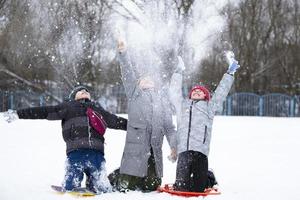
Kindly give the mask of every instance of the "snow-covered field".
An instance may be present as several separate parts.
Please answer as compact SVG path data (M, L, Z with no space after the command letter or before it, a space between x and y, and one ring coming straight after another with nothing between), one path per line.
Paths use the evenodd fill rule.
M207 197L205 199L240 200L281 200L285 199L292 200L300 199L300 161L299 157L300 147L300 118L272 118L250 117L223 117L219 116L215 118L211 148L211 152L209 157L210 167L214 169L222 195ZM8 124L3 119L0 114L0 190L0 200L48 200L77 199L67 194L59 196L50 189L50 184L59 184L63 181L65 158L65 148L61 133L60 122L41 120L21 120ZM119 166L126 132L110 130L106 134L106 151L107 171L110 172ZM101 200L134 199L157 200L178 199L182 198L154 192L145 194L138 192L130 192L127 194L113 193L87 198ZM175 178L176 164L171 163L166 159L169 152L166 140L164 146L164 174L163 183L172 183Z

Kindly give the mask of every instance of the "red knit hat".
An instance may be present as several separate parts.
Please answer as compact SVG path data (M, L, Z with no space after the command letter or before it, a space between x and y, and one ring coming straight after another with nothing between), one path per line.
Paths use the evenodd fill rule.
M191 95L194 90L199 89L205 94L205 96L204 100L209 101L210 99L210 93L209 91L205 86L201 85L197 85L195 86L190 90L189 94L189 98L191 98Z

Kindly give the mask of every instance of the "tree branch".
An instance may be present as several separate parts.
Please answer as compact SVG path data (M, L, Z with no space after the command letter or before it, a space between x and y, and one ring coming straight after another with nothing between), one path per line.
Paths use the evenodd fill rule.
M14 78L15 78L29 86L38 90L42 91L49 96L51 96L55 101L60 102L61 102L62 99L54 95L48 91L41 87L25 79L14 73L9 70L7 70L5 66L1 64L0 65L0 72L3 72Z
M127 19L136 21L139 24L143 26L143 23L128 9L121 3L116 0L113 2L115 3L119 6L125 10L130 17L127 16L121 13L116 9L112 7L112 6L107 3L106 4L107 7L114 11L121 16Z

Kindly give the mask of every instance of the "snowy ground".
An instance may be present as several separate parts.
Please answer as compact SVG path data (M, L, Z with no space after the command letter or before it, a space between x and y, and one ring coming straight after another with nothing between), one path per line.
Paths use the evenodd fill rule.
M207 197L205 199L240 200L281 200L285 199L292 200L300 199L299 181L300 177L300 162L299 158L300 146L300 118L271 118L249 117L216 117L213 129L213 137L210 158L210 167L214 169L223 195ZM69 195L59 195L50 190L50 184L61 184L64 175L65 147L61 135L60 122L41 120L21 120L8 124L4 121L0 113L0 133L1 137L0 144L0 200L48 200L77 199ZM108 173L119 166L122 152L124 146L125 132L110 130L106 133L106 156ZM127 198L137 200L141 199L150 200L184 199L182 198L154 192L146 194L138 192L131 192L127 194L114 193L88 198L93 199L114 200ZM166 141L164 147L164 174L163 183L170 183L174 181L176 165L169 162L166 158L169 152Z

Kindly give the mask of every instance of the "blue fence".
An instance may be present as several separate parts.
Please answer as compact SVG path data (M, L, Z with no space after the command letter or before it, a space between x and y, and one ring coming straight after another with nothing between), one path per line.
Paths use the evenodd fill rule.
M229 96L226 101L224 107L223 114L227 115L246 116L266 116L289 117L299 117L300 113L299 109L300 103L299 105L300 96L289 96L284 94L274 93L269 94L260 96L252 93L236 93Z
M47 102L47 99L44 94L40 94L33 92L18 91L12 92L5 91L3 92L0 91L0 112L9 109L16 109L29 107L47 105L45 104L50 104L50 102Z
M259 95L252 93L236 93L229 95L224 103L223 110L223 115L243 116L265 116L288 117L300 117L300 95L296 96L291 96L283 94L275 93L268 94L264 95ZM53 103L44 95L39 94L32 92L28 92L20 91L14 92L0 91L0 112L6 111L8 109L16 109L44 105L52 105ZM114 113L126 113L127 109L127 102L124 90L119 88L120 87L115 87L106 93L108 96L103 96L102 100L98 99L102 106Z

